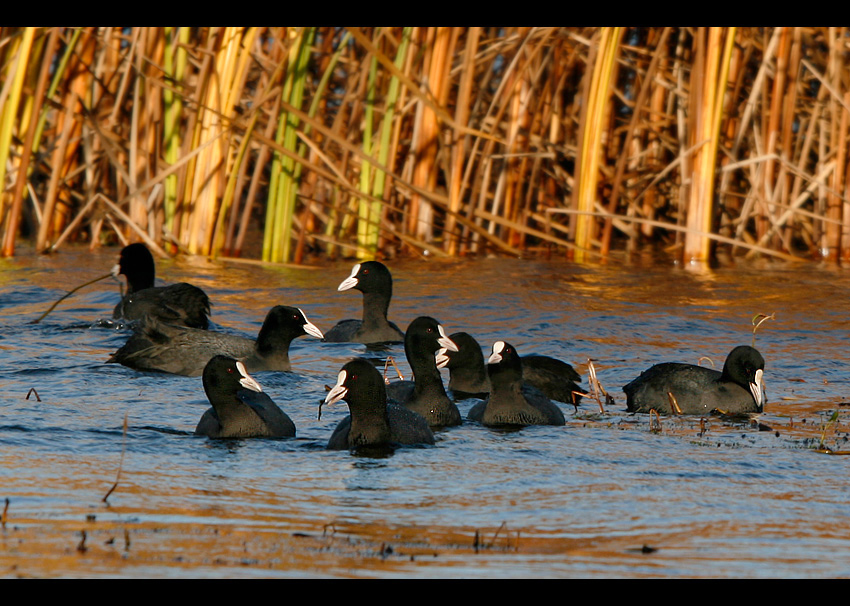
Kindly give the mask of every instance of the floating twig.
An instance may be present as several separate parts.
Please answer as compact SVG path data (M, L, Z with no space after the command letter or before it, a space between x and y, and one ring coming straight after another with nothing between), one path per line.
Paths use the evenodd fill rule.
M28 400L31 394L34 394L37 402L41 402L41 400L35 388L30 388L25 399Z
M317 421L321 420L322 408L322 407L324 403L324 399L320 399L319 401L317 417ZM326 391L330 391L331 387L325 386Z
M78 290L101 280L112 277L112 273L110 273L80 285L64 295L59 299L45 312L38 318L30 322L30 324L37 324L53 311L58 304L66 298L70 296Z
M4 530L6 526L8 507L9 508L10 501L8 497L5 498L5 503L3 511L2 516L0 516L0 526L1 524Z
M84 553L87 551L86 542L87 535L85 530L81 530L81 539L79 543L75 549L80 553Z
M774 312L773 314L767 315L759 313L754 316L751 321L754 327L753 330L752 347L755 347L755 342L756 332L763 322L769 319L776 320L776 313Z
M118 470L117 472L116 481L103 498L102 501L106 503L108 498L117 487L119 482L122 470L126 446L126 440L128 424L128 416L125 411L125 416L123 426L122 451Z
M497 539L499 535L503 529L507 530L507 522L502 522L502 523L495 533L493 539L489 545L484 545L485 548L489 548L495 545ZM517 539L516 544L514 549L518 552L519 540L519 531L517 531ZM475 546L477 552L478 544L478 533L476 530ZM509 537L506 536L507 545L510 547ZM507 531L505 534L508 535Z
M713 361L710 357L706 356L701 356L698 360L698 365L701 366L701 361L706 360L711 364L712 368L715 368L715 365Z

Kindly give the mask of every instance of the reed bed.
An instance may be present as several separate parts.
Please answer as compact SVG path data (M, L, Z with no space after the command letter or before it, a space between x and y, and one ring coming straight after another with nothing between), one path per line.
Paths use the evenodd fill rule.
M601 28L455 27L341 28L0 27L0 227L3 256L12 256L19 238L31 241L39 252L51 252L70 242L87 242L93 247L142 239L158 252L251 257L277 263L302 263L308 257L420 255L555 254L578 260L603 258L615 252L659 248L685 261L710 262L718 255L765 255L787 259L850 260L850 209L847 144L850 127L850 74L844 64L848 47L847 28L787 27Z

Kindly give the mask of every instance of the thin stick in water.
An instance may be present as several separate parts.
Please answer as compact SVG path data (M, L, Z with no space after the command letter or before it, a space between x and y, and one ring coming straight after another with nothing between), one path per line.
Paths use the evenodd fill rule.
M123 426L122 451L118 471L116 477L116 481L103 498L102 500L105 504L108 498L117 487L120 479L126 447L126 441L128 422L128 415L125 411L125 416Z
M67 293L59 299L43 314L38 318L30 322L30 324L37 324L53 311L58 304L65 299L70 296L78 290L101 280L112 277L112 273L110 273L80 285Z
M769 319L776 320L776 313L774 312L773 314L767 315L761 313L754 316L751 322L754 326L753 331L752 347L755 347L755 342L756 332L763 322Z

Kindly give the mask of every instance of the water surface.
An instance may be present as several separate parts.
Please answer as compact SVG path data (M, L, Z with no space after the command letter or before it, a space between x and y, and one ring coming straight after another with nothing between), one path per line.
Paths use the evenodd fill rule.
M522 352L555 355L580 369L587 389L587 362L591 358L603 386L616 400L602 409L590 399L578 410L563 404L567 427L530 427L507 433L470 423L438 432L436 446L400 449L386 458L371 458L324 450L325 442L348 410L343 403L317 409L345 360L367 353L362 346L298 338L292 348L293 373L258 373L255 377L295 422L299 436L288 440L215 441L191 435L207 405L200 379L139 372L104 362L126 339L127 331L97 325L118 301L118 285L109 279L75 293L39 324L29 324L68 290L109 271L118 251L66 250L47 258L25 250L0 265L0 507L8 501L5 526L0 532L0 575L11 577L518 577L850 577L848 458L815 451L822 438L834 452L848 451L845 402L850 382L846 305L850 284L846 271L819 266L741 265L704 274L656 263L577 266L560 260L405 260L388 263L396 279L390 317L404 328L418 314L435 316L449 332L470 331L485 347L506 339ZM316 268L280 269L230 261L217 264L159 261L157 278L166 283L188 280L204 288L212 298L215 329L255 336L269 307L278 304L298 305L324 331L341 318L360 317L360 293L335 290L352 269L349 261ZM755 343L766 359L768 409L756 419L662 418L659 429L647 415L626 414L622 386L654 362L711 360L719 368L732 346L751 343L754 314L777 314L761 326ZM401 345L389 349L404 374L409 372ZM458 403L464 417L474 400Z

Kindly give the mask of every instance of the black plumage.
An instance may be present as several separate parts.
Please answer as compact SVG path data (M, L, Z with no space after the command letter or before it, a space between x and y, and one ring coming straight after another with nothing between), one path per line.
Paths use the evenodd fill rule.
M291 370L289 351L291 341L300 336L307 335L322 339L322 332L307 320L300 308L278 305L269 311L256 339L219 332L169 325L147 319L136 329L126 343L109 359L108 363L119 363L139 371L156 371L188 376L200 376L209 360L216 355L224 355L242 361L249 372Z
M388 405L384 380L372 363L364 359L354 359L344 365L338 376L336 384L326 396L325 405L344 400L348 403L350 415L339 423L328 442L327 448L332 450L365 448L392 447L396 445L435 444L435 439L427 421L421 416L405 408L394 405Z
M212 438L295 437L296 428L292 420L263 392L261 387L247 372L242 362L223 356L215 356L206 365L203 372L203 387L212 407L205 412L195 430L195 435L204 435Z
M472 397L484 398L490 391L490 384L481 347L473 337L465 332L451 333L450 338L458 348L458 352L447 352L448 360L446 367L450 373L448 388L457 399ZM581 376L570 364L549 356L531 354L522 356L522 374L523 381L538 388L550 399L577 405L581 402L580 389Z
M363 294L363 309L362 320L351 319L340 321L325 334L324 341L329 342L354 342L367 344L394 343L404 342L404 334L397 325L387 319L388 310L392 295L393 286L391 273L385 265L377 261L367 261L354 266L351 275L339 285L338 291L353 289L360 290Z
M439 369L447 362L446 351L454 351L458 348L446 335L441 325L432 317L420 316L409 325L405 333L405 354L413 375L413 381L401 381L390 383L387 387L388 398L425 417L432 427L454 426L462 423L462 418L457 407L448 396L444 387Z
M503 341L497 341L492 348L492 352L488 359L487 369L491 387L491 391L485 400L472 407L467 415L469 419L490 426L561 425L565 425L565 418L560 408L535 387L523 383L522 360L512 345Z
M654 365L628 384L622 388L627 396L627 410L634 412L648 412L653 409L660 414L708 414L714 411L732 414L755 413L762 412L766 401L763 383L764 359L757 350L749 346L737 346L728 354L722 372L709 368L683 363L663 363ZM675 412L671 396L679 410Z
M209 298L202 289L187 283L178 283L159 287L155 286L155 265L153 257L147 247L141 243L134 243L123 248L120 254L119 262L113 269L114 276L123 275L127 278L127 291L113 311L113 318L131 321L139 321L150 318L160 322L200 329L207 329L209 325L210 305Z

